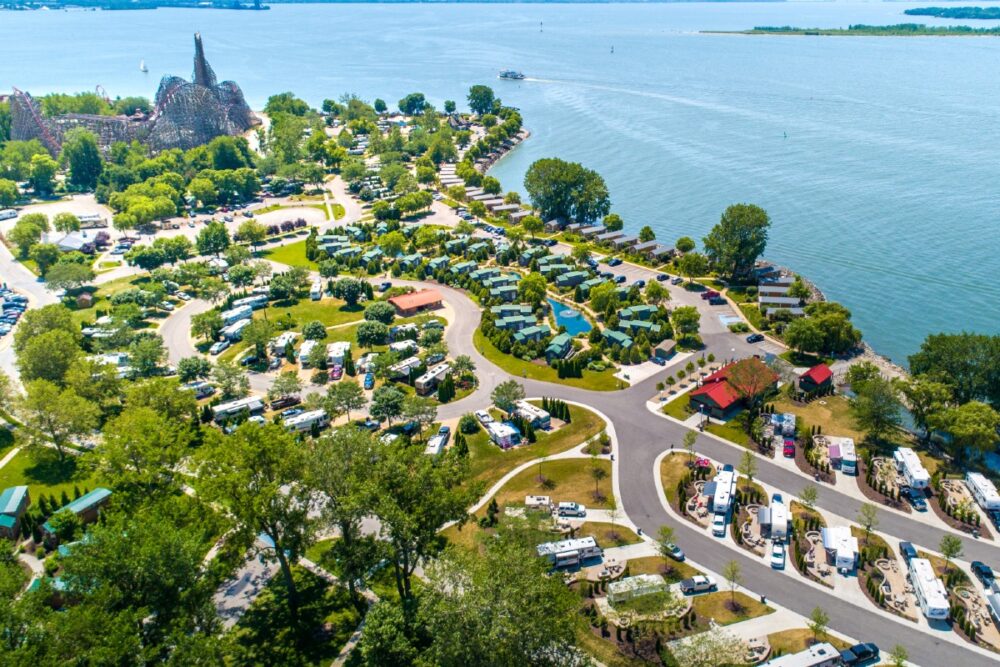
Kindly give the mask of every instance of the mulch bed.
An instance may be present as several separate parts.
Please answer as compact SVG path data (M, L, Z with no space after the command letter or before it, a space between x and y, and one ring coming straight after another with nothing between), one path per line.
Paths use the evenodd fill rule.
M974 529L978 528L980 536L988 539L992 539L992 534L985 522L981 522L978 527L962 522L955 518L948 515L940 505L938 499L938 493L934 492L931 497L927 498L927 503L938 517L950 526L963 532L971 534Z
M898 501L881 493L867 484L866 480L867 472L867 465L863 460L859 460L859 473L857 477L858 485L863 495L870 500L880 505L884 505L907 513L911 513L912 509L910 505L901 499Z
M809 463L805 456L804 446L797 442L796 447L794 460L800 471L815 478L818 474L819 481L832 485L835 484L835 477L833 472L828 473L818 470Z
M868 565L861 569L857 578L860 587L866 597L874 606L898 616L906 620L916 623L916 620L903 614L897 609L888 605L880 605L878 602L870 593L867 586L867 581L877 569L872 565ZM876 577L875 581L880 581Z

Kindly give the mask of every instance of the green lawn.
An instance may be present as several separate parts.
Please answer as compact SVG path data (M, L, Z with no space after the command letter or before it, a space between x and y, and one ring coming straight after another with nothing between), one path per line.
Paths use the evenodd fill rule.
M711 422L705 427L706 431L741 446L747 446L748 438L735 416L722 425ZM693 414L688 408L689 400L687 395L681 395L666 404L662 409L663 413L681 421L685 420Z
M685 562L679 562L659 556L648 556L640 558L628 560L628 567L631 575L644 574L660 574L670 583L677 583L683 579L692 577L701 574L700 571Z
M510 479L494 497L501 507L507 504L522 505L526 495L551 495L554 502L576 502L589 506L607 507L613 501L612 490L612 474L610 461L602 458L594 462L587 459L562 459L543 463L539 466L532 466ZM595 465L604 471L605 475L597 484L590 471ZM597 501L594 496L595 486L604 500ZM544 480L538 480L539 469Z
M78 323L92 322L96 319L110 312L111 306L109 299L114 294L133 288L141 288L148 284L150 280L147 274L139 277L133 276L123 277L88 289L92 290L94 300L91 307L79 309L72 307L72 318Z
M779 356L793 365L799 367L810 367L815 366L821 363L825 363L829 365L835 362L834 358L816 356L812 354L804 353L792 350L788 350L780 354Z
M604 548L641 543L641 539L633 530L618 523L614 524L602 522L588 522L583 524L577 532L578 536L593 536L599 545Z
M477 328L473 338L476 349L488 359L508 373L513 376L526 378L578 387L596 391L612 391L620 388L621 381L614 377L614 371L610 368L600 373L584 369L582 378L568 378L560 379L556 371L547 365L531 363L500 352Z
M554 432L536 431L537 439L535 443L521 446L505 451L493 444L489 439L485 431L481 429L474 435L467 438L470 454L470 472L473 479L483 481L488 488L511 470L527 461L559 453L579 445L603 430L605 422L592 411L570 404L571 423Z
M352 322L359 322L363 320L364 307L360 304L350 307L342 300L330 297L315 301L307 297L293 304L285 302L273 302L267 307L257 312L260 317L264 317L274 322L290 317L296 324L297 329L314 320L320 321L326 328Z
M59 499L64 491L71 499L74 495L74 486L83 492L86 487L92 490L102 484L96 473L82 457L69 455L63 463L59 461L55 451L38 452L25 449L20 452L0 470L0 489L21 485L27 485L32 499L51 494Z
M272 248L262 251L262 256L270 260L290 266L299 266L304 267L312 271L318 271L318 264L307 259L305 253L306 240L304 239Z
M741 311L753 327L761 331L765 331L769 329L769 324L757 305L754 303L744 304L739 305Z
M708 594L695 596L692 601L694 609L701 618L712 618L720 625L728 625L773 613L774 609L740 592L735 592L735 600L740 609L732 611L729 606L733 595L728 591L722 590ZM725 586L724 581L719 587Z

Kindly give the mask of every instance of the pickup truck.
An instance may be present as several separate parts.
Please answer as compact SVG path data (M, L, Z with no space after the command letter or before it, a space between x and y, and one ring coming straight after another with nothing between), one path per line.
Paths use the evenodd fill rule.
M683 580L678 584L683 594L690 594L715 590L717 586L716 580L709 576L699 575L694 577Z

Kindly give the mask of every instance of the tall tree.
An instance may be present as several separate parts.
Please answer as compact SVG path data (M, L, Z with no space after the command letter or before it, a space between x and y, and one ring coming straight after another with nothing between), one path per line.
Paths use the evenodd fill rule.
M77 438L90 434L97 424L99 410L97 406L82 398L71 389L63 389L48 380L38 379L25 383L25 395L19 407L19 411L23 417L24 429L31 445L40 448L51 446L56 450L60 461L65 461L67 454L67 447Z
M516 402L525 399L525 391L523 386L515 380L508 380L501 383L495 387L491 395L491 399L494 405L498 408L509 414L513 412Z
M61 161L68 166L68 181L75 189L88 190L96 188L103 166L96 136L88 130L83 128L74 128L67 131L62 146Z
M1000 336L991 336L964 332L955 334L930 334L922 343L919 351L909 357L910 368L913 375L925 375L934 380L951 385L957 403L963 403L973 400L985 400L1000 410Z
M308 490L302 481L306 474L305 450L285 429L273 424L262 425L242 424L231 436L224 436L214 430L207 439L199 474L206 497L227 507L236 525L234 534L248 545L256 544L258 534L266 537L271 543L262 548L251 548L250 554L257 550L263 559L278 562L286 589L290 615L294 621L298 621L299 611L298 589L291 569L313 540L313 525L308 516L309 506Z
M737 280L745 280L750 277L755 261L762 255L766 247L770 220L766 212L760 207L750 204L735 204L728 207L723 213L720 221L703 240L706 252L712 262L725 275Z
M144 500L179 490L177 469L192 439L192 432L189 424L183 421L170 420L148 407L130 407L103 427L104 442L99 451L102 473L117 491L128 492L133 500Z
M355 381L345 379L340 382L333 384L328 388L325 402L326 408L331 415L345 414L350 421L351 412L363 409L368 402L360 385Z
M223 223L216 221L212 221L200 230L196 238L196 246L200 254L205 255L218 255L229 247L231 241L228 231Z
M467 97L469 107L475 114L482 115L492 112L496 98L493 90L489 86L483 85L473 85L469 90Z
M529 168L525 176L524 185L535 208L539 210L544 219L562 218L575 220L582 223L592 222L607 214L610 209L610 198L604 179L596 172L586 168L578 163L567 162L557 158L546 158L535 161Z
M878 376L864 383L857 391L856 397L852 399L850 404L851 412L858 427L863 430L876 442L880 441L888 433L899 426L901 422L901 411L902 407L896 387L890 381Z

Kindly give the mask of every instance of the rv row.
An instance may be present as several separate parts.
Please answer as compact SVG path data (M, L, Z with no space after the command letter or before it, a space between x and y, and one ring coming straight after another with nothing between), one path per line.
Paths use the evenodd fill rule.
M491 441L500 448L506 450L521 444L521 433L512 422L499 422L486 410L475 411L475 416L487 433ZM547 411L524 400L520 400L515 403L513 414L530 424L533 428L547 430L551 428L551 416Z

